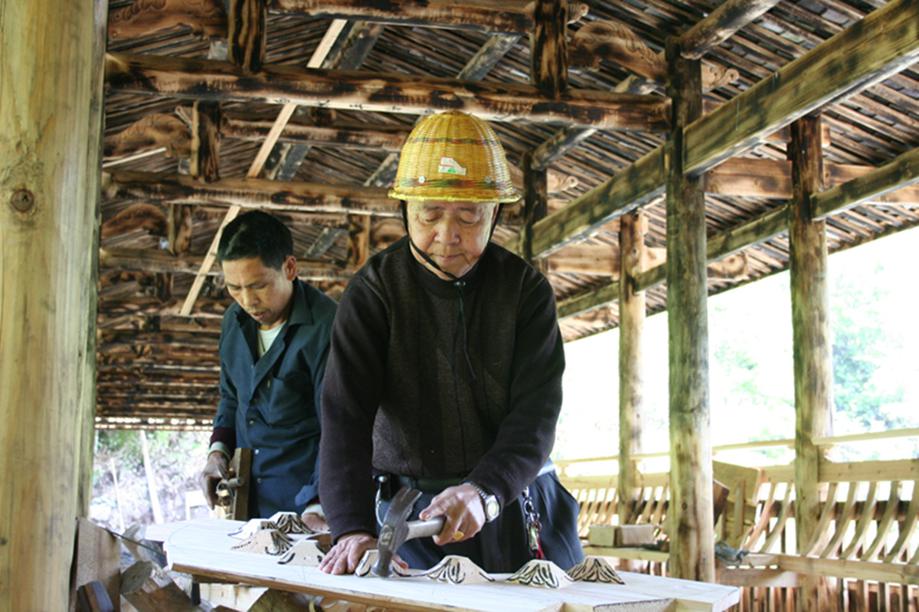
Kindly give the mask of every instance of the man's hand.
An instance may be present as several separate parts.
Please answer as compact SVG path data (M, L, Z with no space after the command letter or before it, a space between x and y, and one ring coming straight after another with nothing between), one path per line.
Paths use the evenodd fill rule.
M202 487L206 497L209 508L213 509L217 501L217 496L216 489L219 481L228 477L229 469L229 464L228 460L224 454L218 451L214 451L208 454L206 464L200 476Z
M353 574L365 552L377 547L377 539L369 533L359 532L343 535L323 558L319 565L321 571L331 574Z
M474 487L467 483L445 489L431 501L430 505L419 514L420 519L425 520L438 516L444 516L445 520L443 528L439 534L434 537L434 542L441 546L470 539L476 535L482 528L486 521L483 503Z

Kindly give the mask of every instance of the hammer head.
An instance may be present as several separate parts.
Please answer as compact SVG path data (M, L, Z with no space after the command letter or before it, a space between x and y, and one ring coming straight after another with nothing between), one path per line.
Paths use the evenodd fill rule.
M420 491L408 488L403 488L392 498L381 528L378 540L378 559L372 570L373 574L382 577L387 577L391 574L390 566L394 554L406 539L409 530L407 522L415 503L421 495Z

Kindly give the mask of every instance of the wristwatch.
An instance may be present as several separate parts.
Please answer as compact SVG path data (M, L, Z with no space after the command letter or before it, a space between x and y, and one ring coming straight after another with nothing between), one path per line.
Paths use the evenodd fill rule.
M489 493L476 483L467 481L475 490L482 501L485 515L486 522L491 522L495 520L500 513L500 505L495 495Z

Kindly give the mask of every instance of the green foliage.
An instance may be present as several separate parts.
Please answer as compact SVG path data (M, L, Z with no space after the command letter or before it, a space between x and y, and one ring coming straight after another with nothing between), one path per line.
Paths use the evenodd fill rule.
M891 386L889 380L878 380L886 364L895 359L902 346L893 320L886 316L885 307L890 304L890 290L878 283L865 282L862 277L846 274L835 275L830 298L834 337L833 341L834 395L836 411L862 426L863 430L876 429L878 425L885 429L908 426L901 418L887 414L884 407L904 401L904 390L902 385ZM883 276L883 264L879 260L870 271L869 279Z

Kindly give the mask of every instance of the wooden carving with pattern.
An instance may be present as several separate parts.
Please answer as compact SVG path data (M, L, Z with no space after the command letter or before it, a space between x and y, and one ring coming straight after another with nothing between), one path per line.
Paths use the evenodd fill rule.
M227 30L227 17L221 0L135 0L132 5L110 12L108 20L108 30L109 42L149 35L153 33L181 26L188 27L197 34L209 37L225 37Z
M569 45L569 66L598 70L604 61L618 64L643 78L663 86L666 79L666 66L663 54L654 52L626 25L613 20L593 21L584 26L574 34ZM740 75L736 69L702 63L702 88L707 91L735 81Z
M153 149L164 147L167 156L175 158L186 158L190 155L191 141L191 134L187 125L177 117L169 114L158 113L148 115L137 121L118 133L105 137L104 154L106 158L119 157Z

